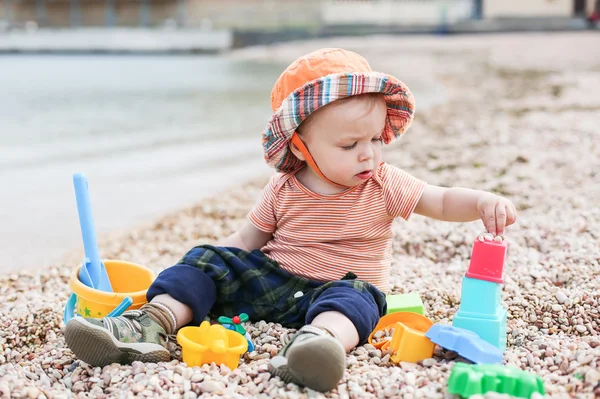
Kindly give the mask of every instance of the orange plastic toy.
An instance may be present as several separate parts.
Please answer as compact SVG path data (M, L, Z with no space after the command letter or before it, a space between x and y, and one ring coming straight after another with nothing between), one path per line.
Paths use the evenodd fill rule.
M402 361L415 362L432 357L435 344L424 335L434 323L426 317L416 313L410 312L399 312L389 314L381 318L375 329L370 335L368 341L371 345L384 350L389 348L393 350L393 354L390 359L396 363ZM391 341L386 341L374 343L372 338L376 332L386 328L394 328L394 334Z
M407 327L419 331L425 332L434 324L431 320L424 316L413 312L394 312L381 317L373 332L369 335L368 342L376 348L381 349L386 341L374 343L372 339L375 333L380 330L391 327L394 327L398 321Z
M390 348L394 351L391 360L396 363L403 361L416 363L417 362L432 357L435 345L430 339L425 336L425 332L410 328L401 323L396 323L393 337L391 342L387 341L381 349L385 349Z
M198 366L205 364L216 363L217 365L224 364L232 370L238 367L240 356L247 351L248 345L246 338L242 335L234 331L229 330L219 324L211 325L208 321L204 321L199 327L190 326L180 329L177 335L177 339L182 348L182 356L183 360L189 367Z

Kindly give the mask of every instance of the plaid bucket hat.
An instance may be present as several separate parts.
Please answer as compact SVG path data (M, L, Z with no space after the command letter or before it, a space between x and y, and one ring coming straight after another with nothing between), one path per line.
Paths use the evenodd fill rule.
M388 144L405 133L412 123L415 108L414 97L406 85L393 76L373 71L367 61L357 53L337 48L325 48L310 53L299 58L287 67L275 83L271 95L271 105L274 112L263 133L262 138L265 161L279 172L288 173L301 168L305 163L297 158L289 148L290 141L302 145L295 130L312 112L336 100L367 93L382 93L387 104L387 116L386 125L382 137L384 143ZM309 154L307 161L315 166ZM307 148L300 148L304 154Z

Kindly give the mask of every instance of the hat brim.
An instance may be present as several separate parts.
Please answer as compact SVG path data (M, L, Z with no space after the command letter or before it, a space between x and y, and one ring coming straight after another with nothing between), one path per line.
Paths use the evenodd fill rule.
M308 82L290 94L275 112L268 123L262 137L265 161L279 172L286 173L292 172L302 167L305 163L298 159L290 150L288 144L293 134L301 123L312 113L318 109L334 101L356 95L371 93L378 93L383 94L387 105L387 114L386 125L382 137L384 143L388 144L405 133L412 123L415 108L414 97L406 85L393 76L377 72L368 73L347 73L333 74Z

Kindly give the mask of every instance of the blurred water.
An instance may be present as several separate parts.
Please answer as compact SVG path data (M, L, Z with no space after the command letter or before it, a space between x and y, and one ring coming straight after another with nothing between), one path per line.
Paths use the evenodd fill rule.
M0 271L48 265L68 250L82 246L72 180L73 172L83 172L88 176L96 227L99 233L125 228L142 221L155 219L167 211L190 205L207 196L255 176L272 173L263 162L260 135L270 115L269 91L285 65L234 60L218 56L0 56ZM432 87L411 81L411 88L419 100L420 110L435 98L435 91Z

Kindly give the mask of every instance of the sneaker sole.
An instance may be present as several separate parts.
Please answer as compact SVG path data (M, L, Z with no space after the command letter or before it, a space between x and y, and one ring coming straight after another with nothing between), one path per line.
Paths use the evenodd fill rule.
M170 361L170 352L160 345L152 343L133 343L129 344L118 341L109 331L102 327L96 326L86 322L80 317L75 317L66 326L64 335L66 343L73 353L82 361L96 367L101 367L114 363L129 364L134 361L151 362Z
M278 376L287 383L292 382L320 392L326 392L336 388L343 376L346 368L346 355L345 351L341 345L336 339L328 337L320 337L319 339L309 340L305 342L299 342L290 347L286 354L287 360L287 364L283 364L278 367L269 362L269 371L274 375ZM331 367L332 362L340 367Z

